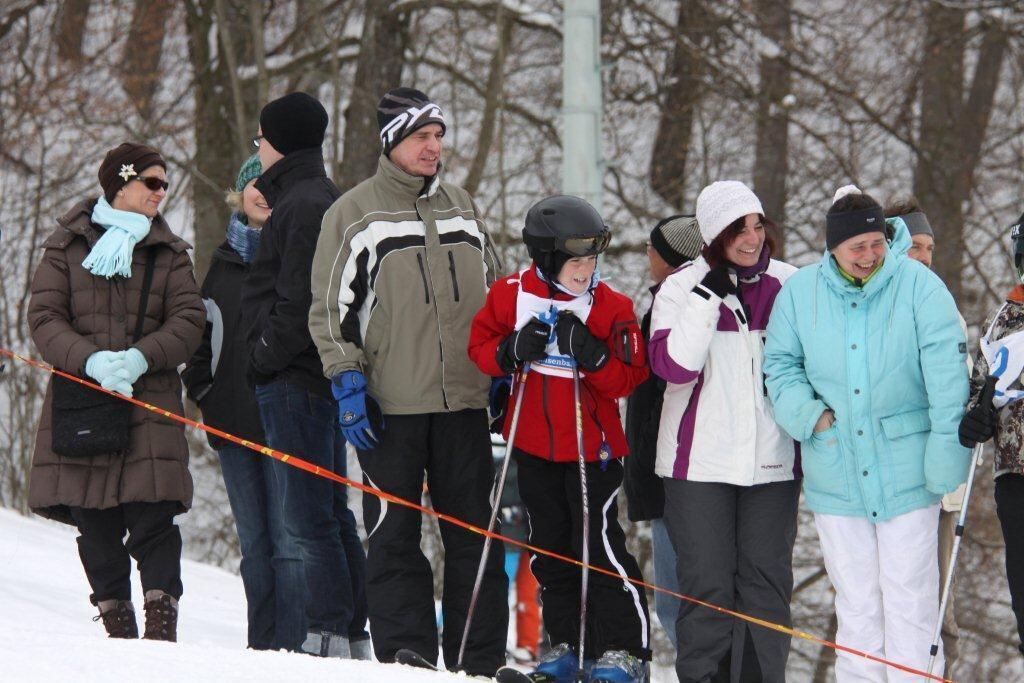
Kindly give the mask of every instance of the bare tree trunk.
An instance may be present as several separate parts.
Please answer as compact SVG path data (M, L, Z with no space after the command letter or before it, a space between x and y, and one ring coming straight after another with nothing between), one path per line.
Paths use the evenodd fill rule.
M247 133L249 129L242 93L242 86L238 73L238 56L233 35L236 22L231 22L225 0L215 0L214 6L216 17L217 32L231 90L235 123L233 127L236 142L240 155L247 150Z
M163 43L166 32L167 23L175 5L169 0L137 0L134 5L132 20L121 61L120 79L123 87L143 120L149 119L152 112L152 101L162 78L162 73L160 68Z
M515 27L514 22L507 21L503 10L505 5L499 5L496 15L496 31L498 35L498 42L492 57L488 76L484 106L477 148L463 187L472 195L476 195L493 143L498 111L504 104L504 65L506 53Z
M700 46L707 42L713 18L701 0L679 0L674 49L665 78L663 103L649 170L652 189L666 202L678 211L684 208L686 167L691 144L691 133L696 111L702 94L702 79L706 67Z
M54 37L57 44L58 55L61 59L77 64L81 62L83 58L82 46L86 32L83 28L86 26L91 0L65 0L61 5L56 15L54 27Z
M1002 27L991 24L985 27L974 76L965 98L966 11L962 7L930 2L925 11L926 30L925 47L922 64L920 137L914 182L914 191L935 233L935 268L956 300L960 300L962 292L964 206L973 191L973 176L991 112L1007 42L1006 34Z
M754 190L762 202L766 215L781 228L785 225L785 208L787 196L786 180L789 168L788 132L789 124L788 108L783 101L790 91L791 75L786 56L791 46L791 0L757 0L755 7L760 32L779 47L780 54L771 57L762 56L759 70L760 76L756 120L756 139L753 175ZM785 256L784 233L780 229L772 234L776 247L775 257L781 259Z
M263 3L258 0L250 0L248 10L253 47L254 60L257 72L255 101L259 107L268 101L269 85L269 79L266 66L266 52L262 10Z
M376 105L387 90L400 85L410 14L391 12L390 3L380 0L366 0L359 55L350 102L345 114L346 121L342 162L336 173L340 190L344 192L374 174L381 147L376 116Z
M185 4L189 51L195 83L195 112L194 129L196 150L192 172L192 184L195 238L195 266L197 279L201 281L207 271L212 253L223 240L229 212L224 203L224 192L235 175L242 161L235 137L224 133L238 126L235 118L231 84L225 60L211 54L209 36L215 22L215 0L188 0ZM223 28L229 31L238 28L230 25Z

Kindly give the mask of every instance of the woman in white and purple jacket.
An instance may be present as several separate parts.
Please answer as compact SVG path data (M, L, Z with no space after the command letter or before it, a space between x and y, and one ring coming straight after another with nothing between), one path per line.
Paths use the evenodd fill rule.
M665 479L665 523L678 556L677 573L682 594L787 626L791 623L792 558L800 484L799 456L795 444L775 423L761 368L766 325L777 294L795 268L771 258L773 244L765 227L773 227L755 194L739 181L718 181L703 189L697 200L696 215L705 244L701 257L679 268L667 278L655 298L648 351L652 371L667 381L658 435L656 472ZM683 602L677 621L677 674L681 682L708 680L720 672L741 670L764 682L784 681L791 638L783 634L743 622L690 602Z

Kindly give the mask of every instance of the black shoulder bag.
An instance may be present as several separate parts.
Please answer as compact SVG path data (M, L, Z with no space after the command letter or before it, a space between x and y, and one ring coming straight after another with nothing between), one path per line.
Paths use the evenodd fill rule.
M132 403L55 374L52 383L51 419L52 451L64 457L89 457L106 454L118 455L127 452L130 446ZM153 276L155 254L151 251L147 255L140 301L140 306L132 343L138 342L142 335Z

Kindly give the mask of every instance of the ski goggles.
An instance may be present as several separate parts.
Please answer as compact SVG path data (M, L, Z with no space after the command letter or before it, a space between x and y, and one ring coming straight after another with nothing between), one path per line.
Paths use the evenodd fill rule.
M580 257L594 255L602 253L609 246L611 235L607 229L596 235L584 235L561 237L556 240L556 249L575 257Z
M1018 271L1019 276L1024 270L1024 215L1016 224L1011 226L1010 236L1014 251L1014 264Z

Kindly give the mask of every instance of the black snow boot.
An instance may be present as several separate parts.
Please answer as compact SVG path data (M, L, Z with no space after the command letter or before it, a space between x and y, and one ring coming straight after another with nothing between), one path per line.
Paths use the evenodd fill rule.
M92 619L96 621L102 619L108 638L135 639L139 637L137 622L132 602L127 600L103 600L98 603L100 614Z
M145 612L146 616L144 639L176 642L176 629L178 613L178 601L170 595L160 590L151 590L146 592Z

